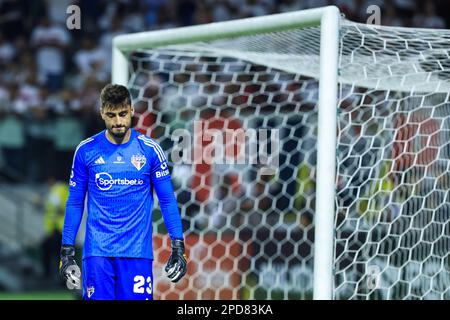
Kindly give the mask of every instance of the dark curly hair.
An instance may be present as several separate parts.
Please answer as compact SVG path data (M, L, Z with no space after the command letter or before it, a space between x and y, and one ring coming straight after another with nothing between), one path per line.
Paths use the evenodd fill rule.
M131 96L129 90L125 86L116 84L108 84L102 89L100 97L101 99L101 109L108 108L113 108L111 109L121 108L125 106L131 105Z

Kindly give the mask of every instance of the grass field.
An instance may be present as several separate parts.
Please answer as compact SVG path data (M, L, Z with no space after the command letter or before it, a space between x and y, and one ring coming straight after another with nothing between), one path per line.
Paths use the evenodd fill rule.
M79 298L71 292L63 291L46 291L42 292L35 292L13 293L4 293L0 292L0 300L78 300Z

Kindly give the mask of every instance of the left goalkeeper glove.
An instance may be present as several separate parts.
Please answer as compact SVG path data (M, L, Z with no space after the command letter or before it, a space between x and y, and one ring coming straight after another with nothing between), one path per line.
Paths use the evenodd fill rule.
M172 246L172 253L169 259L165 268L168 277L171 281L175 283L179 281L186 273L187 269L187 264L184 244L183 240L179 239L172 240L171 248Z
M74 246L70 245L62 245L60 252L60 262L59 269L61 277L66 281L66 284L69 289L81 289L81 273L80 269L76 263L75 258L75 250Z

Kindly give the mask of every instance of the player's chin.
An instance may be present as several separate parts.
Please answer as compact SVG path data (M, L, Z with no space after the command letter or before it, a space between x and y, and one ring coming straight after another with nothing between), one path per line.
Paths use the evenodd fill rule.
M112 135L116 137L117 138L123 138L127 132L128 130L128 128L124 127L120 128L113 128L111 131Z

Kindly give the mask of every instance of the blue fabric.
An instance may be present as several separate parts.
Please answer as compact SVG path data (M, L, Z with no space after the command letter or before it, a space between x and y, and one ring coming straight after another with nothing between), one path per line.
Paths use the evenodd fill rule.
M71 175L69 191L61 243L73 245L82 219L85 195L87 191L87 219L83 258L94 256L142 258L153 259L152 240L152 216L153 198L152 189L154 188L159 199L161 210L169 235L171 239L183 239L181 219L174 193L166 158L162 149L155 141L132 129L131 137L127 143L119 145L113 144L106 138L105 130L94 136L80 143L75 152Z
M153 282L152 265L153 261L149 259L121 258L95 257L84 258L82 267L83 283L83 300L153 300Z

